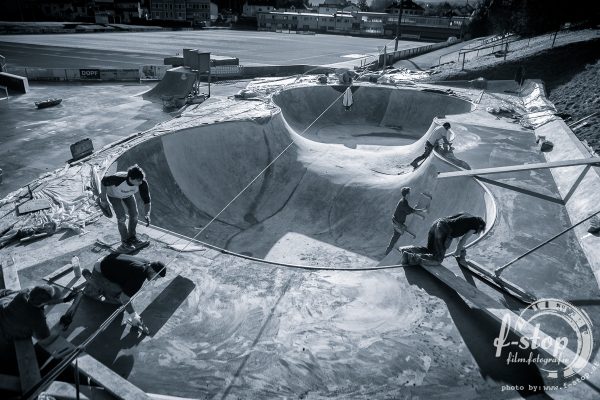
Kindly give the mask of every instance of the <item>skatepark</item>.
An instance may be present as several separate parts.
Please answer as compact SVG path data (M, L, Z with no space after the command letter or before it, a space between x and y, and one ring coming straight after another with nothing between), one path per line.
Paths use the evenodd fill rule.
M600 184L593 156L581 145L545 98L542 83L531 80L521 89L512 81L489 81L484 89L471 82L424 84L395 79L392 73L378 83L357 79L351 86L353 105L346 111L340 99L347 88L332 75L324 85L313 75L252 80L246 88L257 95L249 99L217 96L183 110L178 116L101 147L91 157L38 178L33 195L55 199L59 193L62 208L74 210L61 223L83 223L83 235L58 234L36 242L3 248L3 259L10 257L21 286L26 287L52 275L76 254L86 268L108 251L95 245L96 238L118 238L115 220L103 217L90 197L88 183L93 170L104 176L137 163L146 172L152 197L152 225L138 229L152 244L138 255L168 263L167 279L151 283L134 301L151 333L140 338L118 316L101 331L97 330L116 307L85 298L63 338L76 346L95 335L80 363L81 375L89 377L82 392L107 398L466 398L519 398L526 390L502 390L503 386L550 385L553 381L534 365L509 365L493 353L503 313L519 314L529 303L458 265L451 252L438 267L401 266L399 251L383 254L392 232L391 216L403 186L412 187L412 203L428 206L425 220L410 216L406 223L417 239L403 234L396 246L425 245L429 228L435 219L465 211L486 219L486 232L467 243L468 259L491 275L502 266L502 277L536 299L563 298L585 311L594 327L600 326L597 240L581 222L598 211L593 194ZM452 152L435 151L416 171L410 165L440 122L449 121L455 135ZM597 398L597 375L587 381L545 394L551 398ZM2 199L0 210L5 222L28 223L36 217L11 212L27 190L22 188ZM519 121L494 115L489 109L507 104L518 104L524 117ZM49 321L57 322L67 306L58 304L49 311ZM539 135L553 141L552 152L540 152ZM557 336L565 326L546 324L545 334ZM600 360L594 347L586 362L593 366ZM160 98L160 83L146 97ZM518 338L527 328L511 332ZM600 337L596 328L591 333L595 341ZM63 279L61 284L71 287L75 284ZM421 193L432 194L430 203Z

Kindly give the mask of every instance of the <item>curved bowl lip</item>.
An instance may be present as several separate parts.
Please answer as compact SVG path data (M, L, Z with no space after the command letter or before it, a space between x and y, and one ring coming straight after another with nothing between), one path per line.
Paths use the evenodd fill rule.
M319 88L330 87L335 89L338 88L357 87L368 88L379 90L394 90L420 92L433 96L443 96L450 97L454 99L462 101L470 105L470 110L464 113L452 114L447 115L459 115L468 113L474 111L477 105L471 98L466 97L455 94L431 91L426 88L422 88L411 86L406 86L394 84L374 84L366 82L355 82L350 86L339 84L325 84L321 85L317 84L299 84L281 88L270 95L270 102L272 103L282 111L282 107L276 103L275 98L283 92L311 88ZM339 98L343 95L342 91Z
M370 267L355 268L345 267L328 268L311 265L288 263L273 261L246 255L222 248L214 245L155 225L150 225L155 229L188 241L187 246L192 243L199 244L226 254L239 258L244 259L262 264L271 265L286 268L315 271L342 271L351 272L372 271L401 268L406 266L401 264L385 265L378 265ZM497 219L498 207L495 199L488 187L479 181L475 180L485 193L491 200L492 213L493 218L492 221L486 221L486 230L474 240L466 245L465 248L470 248L486 237L494 225ZM434 155L440 160L457 169L462 170L463 168L451 162L442 156L435 150ZM447 254L444 258L449 258L452 254Z
M474 179L475 182L483 188L485 194L490 198L491 202L491 209L493 218L492 221L486 221L486 227L485 231L474 240L466 245L465 248L468 248L473 246L486 237L496 223L498 215L498 208L496 200L491 191L487 186L478 180ZM432 153L440 160L450 165L459 170L465 170L465 169L453 163L449 160L444 157L436 150ZM448 257L449 255L445 256Z

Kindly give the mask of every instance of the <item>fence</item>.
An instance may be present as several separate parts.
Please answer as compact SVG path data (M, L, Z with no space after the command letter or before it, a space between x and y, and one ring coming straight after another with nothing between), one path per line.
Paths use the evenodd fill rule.
M399 51L385 52L379 55L378 67L382 67L385 65L390 65L394 63L399 60L412 57L423 54L442 48L455 44L459 41L457 40L451 40L453 41L448 41L424 46L416 47Z
M468 47L463 49L459 52L457 62L462 63L461 69L464 69L465 63L482 57L494 54L505 57L511 51L515 51L534 46L546 46L550 44L552 48L556 41L565 36L564 32L568 32L568 30L556 31L543 36L525 39L521 39L513 34L499 35L483 40L474 47ZM442 63L442 61L446 56L445 62L454 61L447 58L450 55L444 55L440 57L438 65Z
M87 81L91 82L108 81L140 81L140 76L139 69L97 69L93 68L79 69L57 68L9 68L11 73L17 75L26 77L29 81L52 81L56 82L65 81Z

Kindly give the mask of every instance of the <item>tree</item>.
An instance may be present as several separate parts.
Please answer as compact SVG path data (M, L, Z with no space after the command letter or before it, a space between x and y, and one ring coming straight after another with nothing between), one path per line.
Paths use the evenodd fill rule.
M367 0L358 0L357 6L358 6L361 11L369 11L369 8L367 4Z
M593 12L588 8L558 0L483 0L477 6L472 20L468 28L471 35L476 37L489 34L509 32L527 36L556 31L567 22L575 25L594 26L600 18L598 12Z
M383 12L390 6L396 2L393 0L373 0L370 9L375 12Z

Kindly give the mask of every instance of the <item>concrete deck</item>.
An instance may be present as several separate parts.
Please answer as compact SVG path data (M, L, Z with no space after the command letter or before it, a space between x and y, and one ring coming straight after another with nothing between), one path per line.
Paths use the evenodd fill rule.
M435 194L427 219L406 221L417 235L415 242L404 236L398 244L423 244L430 222L440 216L465 211L486 217L490 225L486 235L469 249L469 256L492 270L571 224L567 207L497 187L484 187L470 178L435 180L437 171L455 168L434 156L415 172L405 167L421 151L433 118L443 112L457 135L450 161L473 169L545 161L536 145L533 131L484 110L512 96L501 91L482 98L479 90L454 88L455 96L421 91L425 86L400 88L362 84L354 88L355 106L348 112L333 101L343 92L337 86L313 86L306 82L253 85L263 101L237 101L216 97L117 147L107 149L87 163L111 170L137 162L148 172L153 196L153 228L140 229L154 240L142 256L170 261L167 279L158 280L134 303L151 329L151 336L138 339L119 318L86 351L146 392L193 398L399 398L415 396L426 398L514 398L515 390L502 391L502 385L541 385L546 381L536 366L507 366L505 360L494 357L493 341L500 326L420 268L367 271L301 271L224 254L194 242L192 252L176 252L166 246L187 241L160 228L191 236L219 247L272 262L347 268L375 267L398 262L397 251L382 260L391 231L390 217L403 185ZM598 326L598 286L592 265L575 234L571 232L509 268L504 275L539 296L576 300ZM59 234L45 240L2 250L14 258L23 287L33 284L77 254L85 267L106 252L95 252L94 238L117 231L113 222L102 218L83 236ZM86 300L66 336L76 344L89 335L114 308ZM550 195L561 195L550 171L527 171L495 177L502 181ZM552 398L595 398L598 394L583 383L566 390L547 392ZM202 230L239 191L289 145L287 150L249 190ZM521 306L475 281L478 288L517 312ZM314 124L310 124L331 103L332 107ZM61 306L51 311L54 321L60 316ZM443 265L461 274L451 262ZM4 205L0 210L2 215L12 206Z

